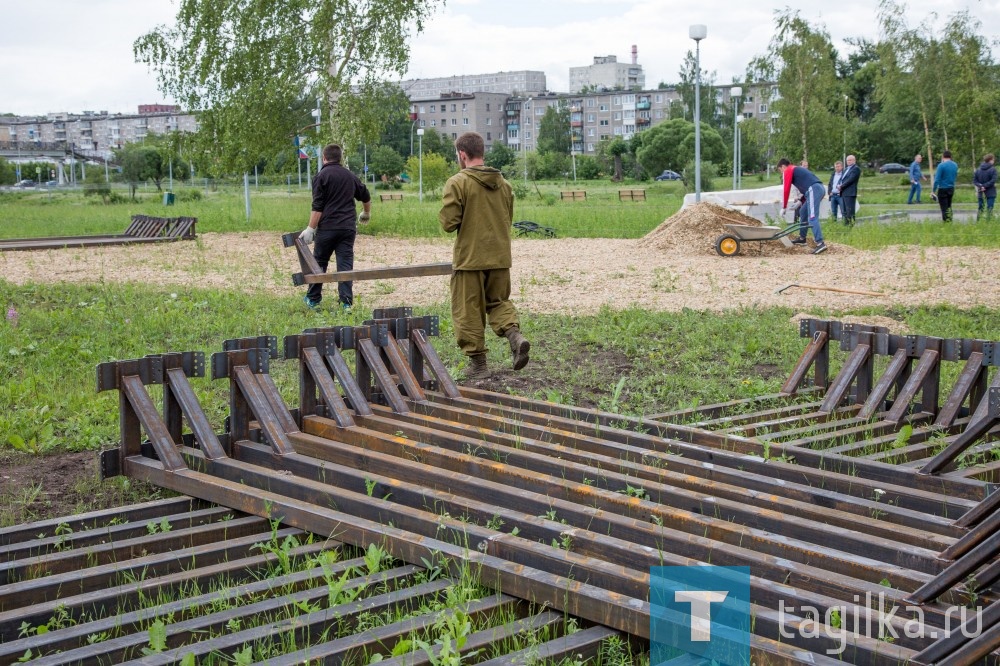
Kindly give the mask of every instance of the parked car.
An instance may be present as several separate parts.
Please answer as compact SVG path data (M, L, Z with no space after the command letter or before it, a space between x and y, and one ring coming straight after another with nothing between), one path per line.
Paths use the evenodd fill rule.
M655 177L655 181L681 180L681 175L671 170L664 170L661 174Z
M22 188L31 188L36 186L36 181L29 179L24 179L19 181L16 186Z
M58 181L56 180L50 180L45 182L45 187L49 188L53 188L58 186Z
M879 167L878 172L885 174L899 174L908 172L908 168L902 164L896 163L887 163Z

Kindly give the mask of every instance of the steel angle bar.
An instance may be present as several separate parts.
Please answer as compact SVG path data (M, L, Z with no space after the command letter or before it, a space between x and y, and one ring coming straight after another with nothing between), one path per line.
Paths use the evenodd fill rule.
M179 515L163 514L158 520L152 519L146 522L139 522L130 517L129 522L88 526L77 523L77 530L73 529L68 522L56 526L54 535L46 536L45 532L36 533L36 538L15 543L0 548L0 567L5 561L11 562L21 557L31 557L52 553L56 558L61 553L96 546L105 546L110 543L119 543L125 540L149 535L148 525L154 520L158 528L165 527L165 531L173 532L208 525L217 522L232 512L224 507L209 507L211 508L193 510Z
M843 423L851 423L853 420L851 416L858 408L852 405L840 408L832 412L820 411L809 411L792 415L785 415L778 418L769 419L719 431L725 434L736 434L741 433L748 437L758 437L762 440L780 437L786 434L791 435L818 430L833 430ZM760 431L765 431L765 435L756 435Z
M831 384L820 407L820 411L827 412L833 412L838 408L847 396L852 384L856 384L855 402L863 402L867 396L871 385L873 365L872 347L868 344L858 344L851 352L840 371Z
M671 456L667 463L675 467L675 462L696 461L713 474L721 468L731 468L740 473L760 474L772 480L809 484L855 496L870 497L876 488L901 506L934 514L956 517L976 503L962 497L971 493L977 502L985 494L984 483L971 481L953 488L951 479L934 478L933 483L921 483L917 474L888 465L845 459L844 471L825 469L837 466L837 458L825 459L821 453L774 444L769 458L765 458L763 446L748 439L731 436L719 440L726 442L740 441L756 452L752 456L726 449L701 446L701 440L718 436L706 431L659 425L661 433L689 435L691 441L667 438L644 432L597 425L512 407L502 407L483 401L467 399L456 401L430 392L431 405L414 405L414 411L453 420L489 430L502 430L511 434L528 433L540 440L572 445L585 435L603 443L631 445ZM885 470L888 479L870 479L859 474L859 469ZM817 469L800 463L800 455L817 460ZM782 455L794 456L796 463L782 462ZM461 410L462 416L449 416L449 409Z
M609 440L647 446L655 450L668 450L703 461L762 472L776 478L799 481L810 478L829 487L839 477L846 492L862 483L884 488L886 484L913 491L935 493L947 503L955 502L960 506L971 506L968 500L979 501L984 497L986 484L978 481L924 477L888 464L849 458L829 457L820 452L774 444L769 447L772 460L763 460L764 445L751 439L722 435L708 431L578 407L567 407L521 397L462 387L464 399L459 401L431 393L427 394L433 403L459 406L527 423L539 424L548 428L560 428ZM784 455L795 457L795 464L783 463L777 459Z
M602 647L608 639L615 637L623 637L619 632L600 626L595 626L512 653L486 661L479 662L479 666L527 666L538 661L556 663L561 663L566 660L573 659L586 661L597 658L601 653ZM405 663L400 660L399 665Z
M435 512L461 516L483 523L499 519L525 537L544 543L569 539L575 552L630 567L645 559L649 565L695 565L710 554L714 564L738 566L753 562L755 575L762 578L754 585L766 587L771 582L787 585L785 601L802 598L791 586L800 586L810 592L849 599L854 595L886 593L900 601L904 592L883 588L880 580L863 581L806 564L800 564L764 554L739 546L728 548L709 538L672 529L665 522L662 526L541 493L483 479L475 476L445 471L370 451L350 451L350 446L331 443L318 451L323 456L312 460L304 456L276 461L260 445L240 451L247 462L286 470L298 476L348 490L365 492L367 483L373 485L373 496L387 494L392 501L414 508L434 507ZM346 465L324 466L322 460L339 463L355 456L366 472L346 471ZM778 602L773 591L761 589L760 595ZM545 517L553 511L560 521ZM490 497L490 503L480 502L478 497ZM813 598L809 603L823 603Z
M165 412L167 412L168 396L177 403L181 413L186 417L198 446L211 458L220 458L226 456L226 451L212 427L195 395L186 375L181 369L172 368L165 371ZM175 432L175 441L179 441L180 432ZM165 420L171 420L168 416Z
M6 553L8 547L15 547L20 544L37 540L41 534L45 538L55 537L57 530L61 533L68 529L76 532L101 529L122 518L123 509L116 507L69 516L15 525L0 529L0 552ZM144 525L148 521L180 513L200 511L210 507L207 503L195 498L182 496L147 502L130 506L126 515L130 522Z
M994 602L981 611L978 616L970 618L962 625L941 638L930 646L913 657L912 663L920 665L943 664L970 666L978 662L1000 646L1000 633L991 637L983 632L1000 627L1000 602Z
M889 441L894 441L900 430L901 425L887 421L863 421L859 419L849 419L842 422L843 427L818 433L816 435L800 437L782 441L787 446L797 446L822 451L829 454L851 454L856 448L875 447L882 437L890 437ZM923 413L918 413L905 418L905 425L918 427L923 423L927 423L934 415ZM807 434L808 430L804 428L775 434L779 436L786 435L790 436ZM771 437L757 436L764 441ZM935 428L925 428L931 432L936 432Z
M559 610L648 639L648 606L646 602L562 576L550 574L526 565L517 564L477 551L334 510L320 507L273 492L256 489L191 471L167 474L158 463L139 457L131 457L126 460L126 471L131 476L205 499L237 507L250 513L281 518L283 522L320 535L329 535L337 540L364 548L373 543L380 544L395 558L411 563L444 559L453 575L459 574L461 568L470 566L480 572L484 584L519 598L548 605Z
M393 381L388 369L382 361L379 349L368 339L361 339L358 344L358 349L360 353L357 358L359 379L370 372L374 379L376 385L386 400L395 412L404 413L410 410L397 386ZM364 391L366 383L359 381ZM367 372L362 372L362 365L366 368Z
M367 630L353 636L340 638L308 647L298 651L270 658L263 662L257 662L257 666L296 666L315 663L361 663L362 657L370 658L370 653L380 653L394 646L405 637L431 630L439 620L453 614L452 609L441 613L429 613ZM458 607L470 620L517 611L519 601L509 596L497 594L480 600L465 603ZM486 646L509 635L504 627L493 627L467 636L459 653L464 656L482 646ZM403 657L381 660L381 664L408 664L432 663L429 656L421 659L422 652L412 652ZM565 617L547 611L543 617L557 615L557 620L562 621ZM432 649L434 656L438 653L439 645ZM524 626L518 621L514 626Z
M1000 488L994 490L989 496L955 521L956 526L967 528L975 526L988 517L1000 512Z
M994 512L979 523L960 539L941 552L940 557L945 560L953 560L963 556L991 535L1000 531L1000 512Z
M995 558L1000 552L1000 532L996 532L981 540L973 549L954 561L943 571L909 596L910 601L920 604L924 604L934 600L954 586L965 580L982 566Z
M254 643L277 636L284 631L295 631L301 636L308 627L322 629L332 624L350 622L359 614L366 611L376 613L412 602L419 602L440 593L450 581L438 581L398 591L395 586L412 577L417 569L411 566L403 566L373 575L353 578L345 581L343 589L348 591L362 589L372 584L384 585L390 590L382 594L335 606L327 606L319 611L277 620L269 620L301 605L324 604L330 597L329 581L323 578L313 578L309 587L288 593L282 593L257 601L251 598L249 604L216 610L210 607L207 614L165 624L166 650L152 654L140 652L141 648L149 643L148 632L134 633L87 648L78 649L70 663L86 662L96 652L112 663L173 664L190 654L197 659L212 653L230 653L244 643ZM255 617L262 625L240 631L230 631L231 622L254 624Z
M972 421L957 439L922 467L920 471L922 475L931 475L939 473L954 463L959 456L1000 423L1000 388L991 388L983 401L989 401L985 417Z
M497 451L500 463L399 438L352 440L355 433L344 432L341 440L404 458L414 458L425 464L454 471L462 470L490 481L528 491L533 491L619 513L643 521L654 521L692 535L702 535L731 546L752 543L758 552L801 562L823 562L823 568L859 578L882 580L885 576L901 587L918 584L924 578L910 569L934 575L942 567L936 558L937 549L927 550L871 536L851 536L849 529L803 525L801 521L785 521L779 511L746 511L739 517L754 520L754 526L744 526L705 514L704 498L691 497L691 509L664 505L623 494L629 478L619 474L621 491L609 490L585 484L584 480L612 476L594 468L519 452L515 448ZM323 457L324 451L320 441L314 445L305 438L298 438L295 446L308 456ZM643 483L652 498L678 492L666 486ZM852 549L850 554L827 546L831 539ZM711 512L722 501L710 502Z
M212 358L212 380L228 379L230 387L230 412L229 421L231 442L249 441L251 417L257 421L262 433L278 455L284 455L292 451L286 435L286 428L298 429L278 396L271 396L271 385L261 383L256 375L267 373L270 353L267 349L252 348L213 353ZM282 417L278 416L274 408L280 402L279 411L285 411Z
M970 406L975 406L975 394L977 387L981 396L985 388L988 367L984 363L985 358L982 352L973 352L969 357L964 367L956 381L937 418L934 425L945 426L952 425L958 417L963 404L967 398L971 398Z
M389 332L389 340L387 345L381 349L388 358L390 367L399 381L400 385L408 398L414 401L423 402L427 400L423 388L411 369L408 360L404 357L401 349L393 335Z
M816 396L824 390L817 387L807 387L799 390L794 396L779 393L762 395L749 398L741 399L646 415L646 419L668 422L684 422L688 419L697 416L701 416L707 419L713 419L728 415L740 414L744 408L753 409L764 408L774 404L781 405L787 405L796 404L796 400L815 400Z
M440 263L416 264L403 266L357 269L349 271L340 271L329 273L309 274L305 273L301 274L302 283L307 284L352 281L372 280L449 275L453 272L452 262L442 262Z
M410 348L411 364L413 368L422 368L424 362L429 367L438 383L439 390L447 396L454 398L461 398L461 392L434 348L430 344L425 331L419 329L411 332L410 337L411 344Z
M814 411L819 406L820 402L811 402L786 405L753 412L744 413L707 420L692 422L687 424L688 426L716 430L727 428L735 430L748 424L753 426L757 422L778 417L784 418Z
M781 394L789 395L794 394L798 391L810 368L815 364L822 364L824 360L828 363L828 348L829 334L824 330L816 330L807 346L781 389ZM825 388L826 384L819 369L817 367L817 376L813 384ZM827 359L820 359L826 354Z
M925 535L928 530L959 537L962 532L948 521L878 502L878 493L858 498L807 486L778 483L769 478L744 472L731 474L716 468L702 469L697 465L639 448L578 439L559 444L545 438L546 433L528 429L510 433L497 429L463 427L457 422L426 416L392 417L380 410L378 418L365 418L362 425L381 432L391 447L400 434L416 442L444 447L454 452L476 452L510 464L523 459L525 468L537 470L549 459L557 476L568 474L571 464L582 465L575 479L590 479L619 492L627 492L629 486L656 487L662 499L673 497L678 506L702 513L726 514L727 519L742 517L755 524L758 510L776 510L782 514L857 531L881 534L889 539L927 545L935 551L941 547L940 537ZM361 433L343 433L320 430L326 426L310 424L308 431L325 437L367 446L368 436ZM870 518L877 513L881 520Z
M75 664L98 660L109 663L120 661L129 649L136 651L149 642L148 625L159 617L188 616L220 606L244 607L251 600L281 592L288 592L327 585L330 576L339 574L353 567L364 567L363 558L316 566L305 570L273 577L261 576L263 565L278 558L275 553L239 561L244 566L253 568L235 579L226 577L226 588L151 606L129 610L129 606L117 608L108 616L71 625L65 628L0 644L0 661L22 655L28 650L39 656L35 663L58 664ZM323 545L290 549L288 555L294 558L319 553ZM89 642L87 636L98 636L106 632L114 637L113 641ZM196 583L201 572L195 570L182 583ZM215 571L210 580L217 581L224 571ZM153 588L154 592L170 589L169 585ZM196 635L188 631L188 637Z
M922 391L921 411L929 412L936 414L938 410L937 399L937 384L940 372L939 353L933 349L925 349L920 355L918 363L904 385L899 391L890 410L884 414L884 419L893 421L900 422L910 410L910 406L918 391ZM933 390L929 387L933 383Z

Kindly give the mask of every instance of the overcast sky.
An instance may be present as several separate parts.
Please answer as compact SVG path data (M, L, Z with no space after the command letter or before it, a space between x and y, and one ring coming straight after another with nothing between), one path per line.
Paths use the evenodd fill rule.
M840 51L848 50L844 38L860 36L877 39L875 0L841 0L833 3L799 0L712 0L688 1L644 0L449 0L444 10L439 10L412 44L411 66L406 78L428 77L528 69L545 71L550 91L567 91L569 67L591 64L594 56L616 55L621 62L629 61L634 43L650 89L660 81L677 82L681 59L695 44L687 37L690 24L706 24L709 36L701 43L702 68L715 72L718 84L742 76L749 59L764 52L773 32L775 10L791 6L810 22L824 25ZM154 74L133 61L133 40L159 24L172 23L177 9L176 0L49 0L41 5L19 0L0 0L4 26L0 43L0 111L23 115L65 111L134 112L140 103L171 102L158 91ZM983 22L981 33L994 40L1000 30L1000 0L909 0L907 22L915 26L937 12L939 25L947 15L966 9Z

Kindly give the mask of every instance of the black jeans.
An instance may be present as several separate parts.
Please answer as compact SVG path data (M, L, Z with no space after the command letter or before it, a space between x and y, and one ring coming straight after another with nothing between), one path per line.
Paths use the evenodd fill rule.
M321 269L326 272L332 255L336 254L336 268L337 272L353 270L356 230L340 229L318 230L316 234L313 255ZM349 306L353 305L353 297L352 282L338 282L338 290L340 302ZM322 299L322 283L315 283L310 285L307 294L314 303L319 303Z
M857 196L853 196L841 195L841 204L843 212L844 224L853 226L855 219Z
M954 188L939 188L937 191L938 202L942 213L942 220L948 222L952 220L952 201L954 193Z

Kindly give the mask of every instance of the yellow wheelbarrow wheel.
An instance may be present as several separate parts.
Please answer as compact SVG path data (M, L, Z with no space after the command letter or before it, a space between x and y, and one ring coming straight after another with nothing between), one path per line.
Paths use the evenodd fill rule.
M738 238L730 234L725 234L718 237L715 242L715 251L721 256L726 257L738 255L740 248L740 242Z

